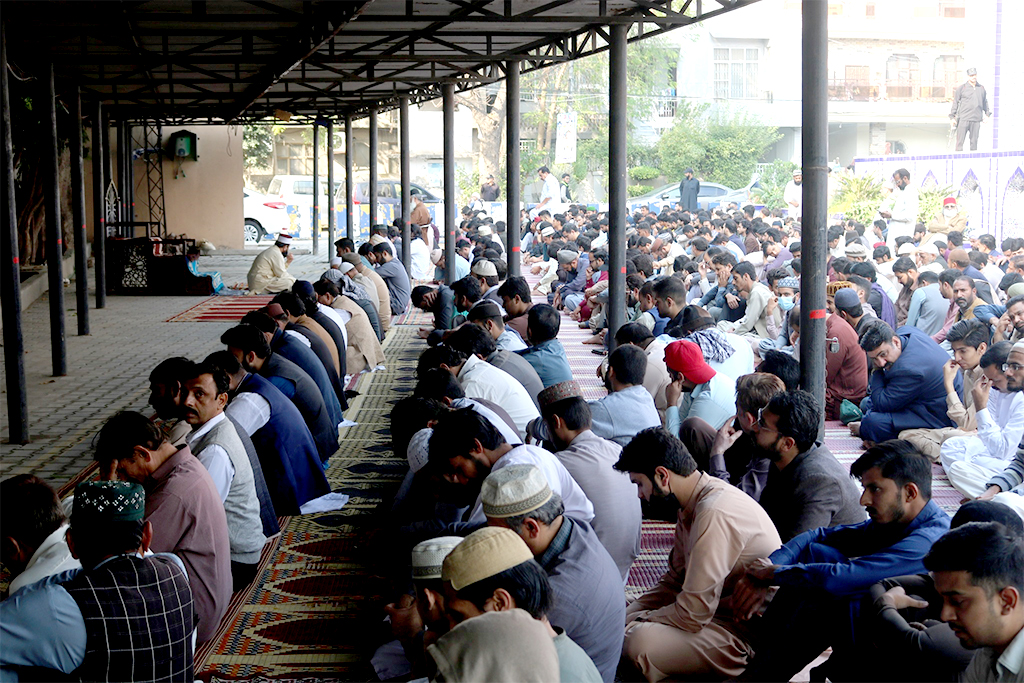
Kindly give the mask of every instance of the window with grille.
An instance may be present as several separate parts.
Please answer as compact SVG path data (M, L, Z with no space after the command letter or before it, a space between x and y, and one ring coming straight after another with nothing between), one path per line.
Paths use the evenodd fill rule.
M714 52L714 81L715 97L719 99L751 99L759 97L758 83L759 49L747 47L715 47Z
M278 142L275 146L275 173L281 175L310 175L312 171L312 146L301 143L294 143Z

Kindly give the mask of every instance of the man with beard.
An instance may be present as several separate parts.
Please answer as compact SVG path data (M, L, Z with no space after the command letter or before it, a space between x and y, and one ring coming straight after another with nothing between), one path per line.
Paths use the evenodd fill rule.
M551 441L557 449L556 456L580 485L584 492L594 505L595 514L593 522L594 531L617 565L623 582L627 579L630 567L640 551L641 507L634 488L627 477L612 468L623 450L618 444L596 435L591 429L591 406L583 397L581 389L575 380L554 385L542 391L539 396L541 411Z
M851 474L859 479L864 490L859 502L866 508L870 521L833 528L819 528L798 535L768 557L752 562L737 586L732 605L739 619L751 619L763 606L771 585L780 587L757 624L753 647L757 654L742 678L753 681L788 681L830 645L834 649L825 673L832 680L865 680L849 673L860 668L852 655L862 602L873 584L885 578L925 572L922 562L933 542L949 530L950 518L931 498L931 463L906 441L892 440L871 447L851 467Z
M1024 340L1024 295L1019 295L1007 300L1006 311L997 324L993 336L993 343L1003 340L1013 342Z
M866 515L859 503L859 492L846 469L818 438L820 410L813 396L805 391L779 393L759 412L754 433L755 450L772 463L765 486L759 501L775 524L783 541L787 542L803 532L818 528L861 523Z
M774 552L782 543L770 517L753 499L735 487L699 471L695 462L681 442L661 427L643 430L623 450L615 469L628 474L649 506L650 515L676 520L675 539L668 570L657 586L627 606L624 654L650 682L666 678L721 679L734 678L742 673L751 655L747 623L737 619L730 606L734 598L733 590L746 565L764 554Z
M965 524L937 541L925 559L925 565L933 574L936 590L943 598L942 620L948 622L964 647L977 650L964 674L963 681L1021 681L1024 665L1024 548L1021 538L1002 525L994 522Z
M1024 494L1021 486L1024 482L1024 440L1018 447L1015 457L1004 470L991 478L984 493L978 498L982 500L994 499L1012 506L1024 517ZM1011 349L1006 362L1002 367L1006 375L1007 390L1013 392L1024 392L1024 342L1017 342Z
M892 194L893 200L891 208L887 210L879 210L879 215L888 221L888 228L886 244L892 250L897 250L896 239L903 236L912 237L917 218L919 201L917 189L910 184L910 172L902 167L893 174L894 189Z
M976 286L974 280L968 276L962 275L955 279L952 286L954 296L953 300L959 309L956 316L956 322L973 319L975 318L974 309L984 303L981 299L977 297Z
M512 446L487 419L471 409L461 409L442 416L435 425L429 444L429 462L448 483L467 488L476 498L463 520L471 524L481 524L486 520L478 494L483 481L492 471L514 464L532 464L537 466L545 476L552 491L561 497L565 506L565 514L589 523L594 519L594 506L565 467L549 452L536 446L524 445Z
M795 169L792 174L792 179L786 186L784 190L784 200L788 206L789 215L798 220L801 218L802 199L802 169Z
M289 291L295 281L295 277L287 272L287 267L293 260L293 256L289 252L292 237L282 232L274 244L258 254L247 274L247 285L251 294L265 294Z

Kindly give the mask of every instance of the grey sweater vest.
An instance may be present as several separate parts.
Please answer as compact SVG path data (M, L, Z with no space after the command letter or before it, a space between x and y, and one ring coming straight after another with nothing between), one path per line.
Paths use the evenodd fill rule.
M262 528L259 503L257 498L252 468L244 447L231 421L225 418L200 438L193 441L189 447L197 455L204 449L212 445L218 445L226 451L234 469L234 475L224 504L230 540L231 560L244 564L254 564L259 561L261 549L266 541Z

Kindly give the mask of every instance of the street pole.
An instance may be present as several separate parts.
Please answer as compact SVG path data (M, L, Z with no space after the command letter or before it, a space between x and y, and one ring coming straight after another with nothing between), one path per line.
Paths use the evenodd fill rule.
M60 199L59 140L57 134L57 108L53 63L47 66L45 103L47 120L46 131L48 145L46 149L46 174L44 182L44 204L50 325L52 372L54 376L63 376L67 374L64 308L63 274L62 269L63 249Z
M401 199L402 263L406 270L411 275L411 180L410 137L410 102L409 97L402 97L400 103L400 165Z
M619 328L625 323L626 259L625 252L626 240L625 231L627 191L626 176L627 80L627 24L610 26L609 55L609 238L608 244L609 264L608 336L610 350L615 348L614 337Z
M74 226L75 269L78 335L89 335L89 314L86 221L83 148L83 125L81 98L81 88L76 86L72 95L72 130L71 169L72 203Z
M443 102L443 185L445 224L445 273L444 278L446 284L451 285L454 280L455 270L456 214L455 147L455 123L454 119L455 103L455 84L447 83L442 86Z
M506 64L506 201L507 272L509 277L521 275L520 198L521 194L520 181L521 162L520 155L520 61L510 59Z

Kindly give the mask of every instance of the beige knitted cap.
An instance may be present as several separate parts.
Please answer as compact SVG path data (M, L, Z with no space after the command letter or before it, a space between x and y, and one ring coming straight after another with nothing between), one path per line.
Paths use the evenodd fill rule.
M445 557L441 574L442 580L450 581L456 591L534 558L527 544L514 532L505 527L485 527L470 534Z

